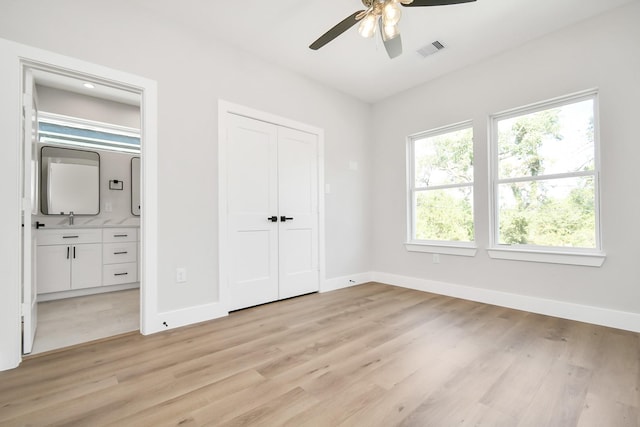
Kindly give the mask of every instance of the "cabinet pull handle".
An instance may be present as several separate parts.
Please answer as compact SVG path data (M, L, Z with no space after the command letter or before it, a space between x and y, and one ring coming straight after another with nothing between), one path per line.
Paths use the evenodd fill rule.
M288 220L292 220L295 218L291 217L281 216L280 218L281 222L286 222Z
M129 253L126 251L122 251L120 252L114 252L114 255L125 254Z
M128 272L123 272L125 273L114 273L114 276L121 276L128 275Z
M76 248L74 245L73 250L73 259L77 258L76 257Z
M128 234L115 234L114 237L128 237Z
M70 248L71 247L67 246L67 252L66 259L69 259L70 253Z
M68 236L64 236L61 238L65 239L78 238L80 237L77 235L70 235Z

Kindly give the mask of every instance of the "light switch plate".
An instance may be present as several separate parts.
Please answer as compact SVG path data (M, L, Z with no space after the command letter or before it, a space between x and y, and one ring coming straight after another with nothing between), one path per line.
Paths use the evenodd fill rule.
M176 271L176 282L179 283L184 283L187 281L186 270L185 268L177 268Z

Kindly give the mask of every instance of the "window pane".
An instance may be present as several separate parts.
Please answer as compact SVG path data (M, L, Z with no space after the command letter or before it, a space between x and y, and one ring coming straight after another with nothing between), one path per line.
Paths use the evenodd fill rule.
M416 193L416 197L414 201L415 221L414 239L421 240L440 240L469 242L474 240L473 209L473 190L472 186L458 188L420 191Z
M473 182L473 152L472 129L468 128L460 130L417 140L414 143L414 156L415 188Z
M565 247L596 248L594 177L573 177L569 178L501 184L498 186L499 198L499 243Z
M499 179L545 175L594 170L594 99L575 103L498 121L498 143Z

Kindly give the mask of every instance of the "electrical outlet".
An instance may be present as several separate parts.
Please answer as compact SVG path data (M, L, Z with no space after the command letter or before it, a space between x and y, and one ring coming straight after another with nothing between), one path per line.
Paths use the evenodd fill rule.
M177 283L183 283L187 281L186 270L185 268L177 268L176 271L176 279Z
M433 256L433 263L435 264L439 264L440 262L440 255L436 253L434 253Z

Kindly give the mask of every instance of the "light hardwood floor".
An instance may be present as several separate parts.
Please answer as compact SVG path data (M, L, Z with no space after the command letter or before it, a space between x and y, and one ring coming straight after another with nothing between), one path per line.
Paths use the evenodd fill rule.
M229 317L145 337L136 333L51 354L32 357L15 370L0 373L0 425L156 426L169 425L359 426L587 426L610 427L639 425L640 375L640 340L637 334L373 283L328 293L310 295L232 313Z
M139 289L126 290L50 301L38 303L38 322L32 355L129 332L139 330L140 311L139 306Z

